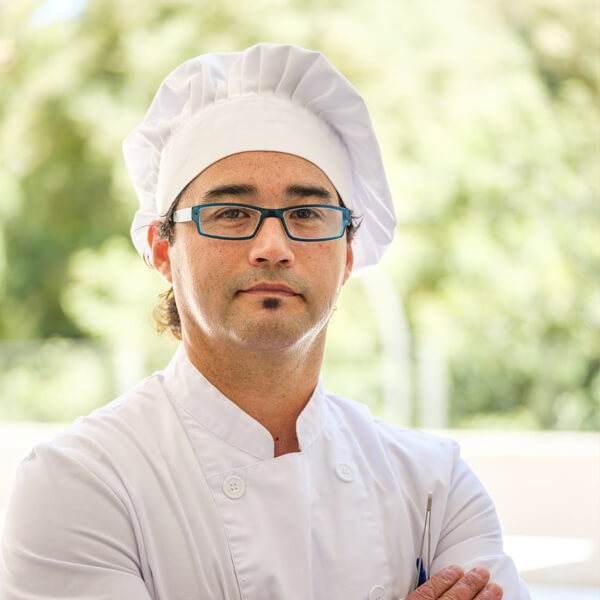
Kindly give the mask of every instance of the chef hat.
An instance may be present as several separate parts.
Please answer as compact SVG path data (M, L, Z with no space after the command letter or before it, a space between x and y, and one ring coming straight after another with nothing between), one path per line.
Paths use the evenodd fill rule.
M128 135L123 144L126 163L140 203L131 228L133 242L140 254L150 260L150 250L147 244L147 226L153 221L163 219L173 201L186 185L207 167L226 156L245 151L275 151L297 155L315 164L326 174L339 193L344 203L363 219L354 241L354 274L377 262L391 242L396 224L392 200L385 174L380 150L365 103L359 93L319 52L306 50L296 46L261 43L240 52L202 55L184 62L164 79L142 123Z

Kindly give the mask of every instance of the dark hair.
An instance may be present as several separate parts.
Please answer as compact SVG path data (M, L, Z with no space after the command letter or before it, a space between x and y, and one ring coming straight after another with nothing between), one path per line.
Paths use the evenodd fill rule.
M167 328L176 339L181 340L181 323L173 289L171 286L167 291L160 294L160 300L154 311L154 317L156 321L157 331L162 334ZM170 246L173 243L175 234L175 224L173 221L173 214L186 191L188 186L186 186L178 195L169 208L161 225L157 227L158 233L162 238L167 240ZM351 220L346 229L346 239L349 244L361 225L362 218L358 216L351 210ZM338 193L338 198L340 206L345 207L344 204Z

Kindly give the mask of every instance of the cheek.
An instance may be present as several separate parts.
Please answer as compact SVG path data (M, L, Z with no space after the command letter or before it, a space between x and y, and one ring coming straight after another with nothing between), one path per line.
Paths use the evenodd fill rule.
M174 285L184 294L200 295L219 286L219 282L226 280L231 276L235 264L233 248L225 242L219 244L217 240L209 240L207 244L203 238L181 241L174 249L172 264Z
M328 265L329 277L336 282L336 287L343 283L346 275L347 253L347 246L345 242L339 244L336 248L334 253L329 252Z
M204 269L202 262L202 254L193 242L189 240L186 235L180 235L176 240L171 249L171 263L173 279L173 285L176 297L181 306L190 304L190 299L195 295L196 291L194 283L198 281Z
M332 249L325 241L322 246L316 249L307 256L307 264L309 271L309 276L318 288L321 294L331 296L331 302L335 303L338 294L345 279L346 254L344 246L332 253Z

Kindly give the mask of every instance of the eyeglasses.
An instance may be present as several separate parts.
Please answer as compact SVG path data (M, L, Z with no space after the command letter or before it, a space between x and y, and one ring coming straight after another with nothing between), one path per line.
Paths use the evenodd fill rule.
M195 221L199 234L213 238L231 240L245 240L253 238L257 233L264 219L270 217L279 218L287 235L291 240L312 242L332 240L342 237L351 219L350 210L344 207L316 204L299 205L285 208L269 209L243 204L214 203L200 205L177 210L173 214L172 221L176 223Z

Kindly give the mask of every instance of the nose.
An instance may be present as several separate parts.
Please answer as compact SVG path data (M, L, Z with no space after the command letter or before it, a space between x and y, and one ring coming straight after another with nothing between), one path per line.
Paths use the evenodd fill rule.
M283 227L283 223L277 218L273 217L267 217L263 221L255 237L250 241L251 245L249 256L250 263L255 266L277 265L290 268L293 265L295 257L291 245L292 240L288 238Z

